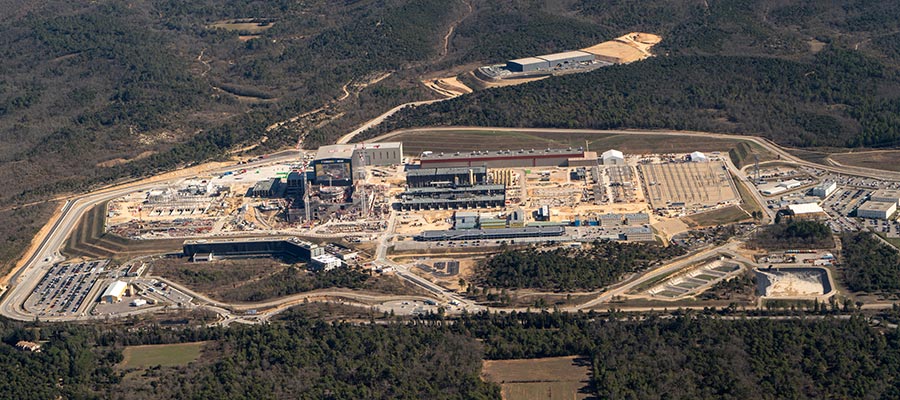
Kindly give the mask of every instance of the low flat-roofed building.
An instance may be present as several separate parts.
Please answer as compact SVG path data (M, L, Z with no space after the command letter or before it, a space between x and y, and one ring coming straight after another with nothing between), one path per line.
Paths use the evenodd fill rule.
M599 216L600 226L605 227L610 227L622 225L623 219L621 214L607 213L609 214L604 214Z
M508 228L484 230L480 229L458 230L440 230L424 231L413 238L418 241L440 241L463 240L487 240L508 239L538 237L550 237L563 236L565 233L565 228L561 226L532 227L531 226L522 228Z
M625 215L626 225L645 225L650 223L649 214L645 213L630 213Z
M101 296L101 301L105 303L113 303L120 302L125 293L127 289L128 284L126 282L117 280L111 283L103 293Z
M793 179L789 179L791 180L784 181L779 183L778 186L789 190L792 189L802 186L803 182Z
M639 241L653 241L654 237L653 232L651 228L646 226L640 227L632 227L626 228L623 234L625 240L630 242Z
M812 195L822 198L825 198L832 194L837 188L836 182L832 181L824 181L816 185L812 190Z
M793 213L795 217L803 219L816 219L826 217L827 215L822 207L815 203L805 203L801 204L791 204L786 207Z
M212 253L197 253L192 256L192 261L195 262L209 262L214 261L214 254Z
M126 277L134 277L138 276L142 274L146 268L146 263L140 262L136 262L129 267L126 273Z
M526 57L507 61L506 67L509 71L516 72L529 72L546 69L550 69L550 64L547 60L535 57Z
M479 214L475 212L468 212L458 211L454 213L453 222L453 228L457 230L464 229L473 229L477 227L478 222Z
M599 162L598 155L596 152L589 151L585 151L583 157L577 157L568 159L568 167L588 167L597 166Z
M281 180L280 178L273 178L257 182L254 186L252 190L252 195L255 197L272 197L278 194L280 188Z
M897 202L886 202L869 200L857 208L857 217L875 219L889 219L897 210Z
M328 271L337 268L341 267L343 265L341 259L331 254L326 253L321 255L315 256L310 259L310 265L312 270L319 271Z
M885 202L892 202L900 204L900 190L892 189L880 189L873 192L870 196L870 201Z

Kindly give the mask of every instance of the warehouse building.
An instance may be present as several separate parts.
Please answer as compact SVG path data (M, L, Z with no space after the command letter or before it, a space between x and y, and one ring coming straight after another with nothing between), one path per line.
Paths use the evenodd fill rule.
M857 208L857 217L873 219L883 219L881 220L889 219L897 210L897 202L886 202L869 200Z
M477 227L479 214L475 212L464 212L458 211L454 213L453 222L453 229L458 230L469 229L473 229Z
M818 219L827 217L827 215L822 207L815 203L804 203L802 204L794 204L788 205L788 208L795 218L804 219Z
M580 64L591 63L596 59L595 55L587 52L575 50L532 57L528 57L507 61L506 69L512 72L529 72L559 68L564 68Z
M252 189L251 193L253 197L269 198L273 197L278 196L281 188L281 178L273 178L257 182Z
M812 190L812 195L819 197L824 199L833 193L837 188L836 182L832 181L824 181L816 185Z
M101 302L106 303L116 303L121 301L123 296L124 296L128 286L126 282L117 280L111 283L103 293L101 296Z
M618 214L609 213L605 214L599 216L600 226L605 227L613 227L622 225L623 220L622 215Z
M550 63L546 60L535 57L528 57L526 58L516 59L507 61L506 68L507 69L512 72L531 72L541 70L546 70L550 68Z
M567 166L569 158L585 158L585 153L582 148L554 149L548 149L541 150L530 149L514 150L486 151L459 152L447 154L441 153L424 153L420 158L421 168L471 167L480 166L488 168L507 168Z
M408 170L406 179L408 188L471 186L486 182L487 176L487 168L480 166L474 167L429 168Z
M354 144L352 157L354 161L353 167L366 166L390 166L401 165L403 162L403 149L402 142L382 142L384 143Z
M329 271L338 268L340 268L343 264L341 259L334 255L326 253L320 255L312 257L311 258L309 263L310 265L309 269L313 271Z
M556 237L565 235L565 228L560 226L542 227L508 228L484 230L480 229L456 230L439 230L425 231L413 238L418 241L440 241L463 240L488 240L509 239L539 237Z
M626 228L623 234L625 240L630 242L641 241L653 241L654 237L653 232L651 228L646 226L640 227L632 227Z
M892 202L900 205L900 190L890 189L881 189L873 192L870 196L870 200L878 202Z
M292 237L261 237L259 238L232 238L187 240L183 244L183 254L196 260L197 255L212 258L240 258L274 256L278 256L301 260L307 262L313 257L324 254L324 249L316 244L308 242Z
M595 60L595 55L581 51L568 51L566 52L556 53L538 56L536 58L548 61L549 68L562 68L582 63L589 63Z
M624 154L620 151L612 149L602 153L601 157L603 165L612 166L625 165L625 161Z
M650 223L649 214L645 213L630 213L625 215L626 225L645 225Z

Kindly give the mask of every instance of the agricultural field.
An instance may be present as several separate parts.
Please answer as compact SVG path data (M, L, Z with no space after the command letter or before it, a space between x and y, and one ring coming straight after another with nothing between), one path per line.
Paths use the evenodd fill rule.
M123 351L124 360L117 366L121 369L144 369L156 366L169 367L186 365L198 359L206 342L194 342L188 343L156 345L127 346Z
M487 129L483 130L450 130L402 132L382 138L381 141L403 141L406 154L417 155L424 151L447 152L502 149L583 147L587 144L589 149L600 152L613 148L629 154L680 153L696 151L708 152L719 151L725 152L745 141L739 138L725 139L690 136L656 135L607 133L561 132L532 132L501 131Z
M483 379L500 384L503 399L510 400L553 400L586 399L591 398L590 377L590 360L573 356L535 359L513 360L493 360L485 361L483 365Z

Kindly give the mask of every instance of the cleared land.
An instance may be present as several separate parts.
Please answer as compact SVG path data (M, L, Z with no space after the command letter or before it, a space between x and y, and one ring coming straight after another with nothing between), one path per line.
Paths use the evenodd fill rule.
M356 289L388 294L416 294L420 292L395 276L382 275L371 276L362 271L343 268L317 273L308 272L303 266L289 265L272 258L261 258L238 260L221 260L209 263L193 263L184 258L153 260L150 273L170 279L216 300L230 302L258 302L319 289L334 288Z
M863 152L841 153L832 154L827 157L838 163L849 166L863 167L877 169L892 171L900 171L900 151L865 151Z
M510 400L553 400L586 399L590 398L590 361L584 358L571 356L534 359L484 361L483 368L483 378L501 385L503 398Z
M417 155L424 151L447 152L502 149L583 147L586 143L591 150L601 151L614 148L630 154L676 153L726 151L745 141L737 137L733 139L708 138L691 136L655 135L637 135L612 133L544 132L531 132L499 131L486 129L482 131L452 130L403 132L381 139L381 141L403 141L406 154Z
M169 367L174 366L183 366L198 359L206 342L192 342L175 344L155 345L127 346L123 351L124 360L117 366L122 369L133 368L142 369L157 366Z

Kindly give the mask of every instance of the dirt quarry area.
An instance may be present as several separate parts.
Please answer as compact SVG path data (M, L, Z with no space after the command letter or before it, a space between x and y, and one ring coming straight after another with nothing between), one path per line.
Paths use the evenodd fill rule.
M618 64L622 64L642 60L651 56L650 49L662 40L660 36L648 33L632 32L615 39L582 49L582 51L593 54L600 60Z
M451 98L470 93L474 91L455 77L449 77L445 78L428 79L421 82L430 89L446 97Z

